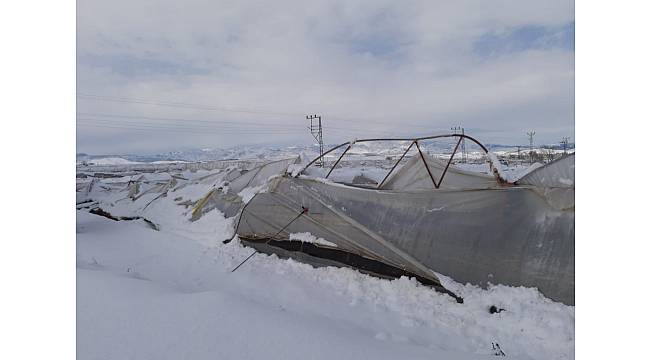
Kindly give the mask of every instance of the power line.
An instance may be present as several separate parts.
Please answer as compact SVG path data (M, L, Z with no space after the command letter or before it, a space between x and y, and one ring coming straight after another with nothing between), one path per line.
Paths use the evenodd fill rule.
M189 127L174 125L159 125L147 123L132 123L108 121L103 119L83 118L79 118L77 124L83 127L93 127L113 129L149 131L160 131L170 133L182 133L204 135L208 134L223 135L230 134L253 135L264 135L268 134L277 135L289 135L302 133L304 128L298 129L248 129L228 128L221 130L218 128L208 129ZM336 133L343 137L349 137L357 133L353 131L330 130L330 132Z
M246 130L267 130L271 131L276 130L293 130L297 132L303 131L304 128L293 126L287 127L267 125L245 126L241 126L237 124L206 124L184 123L177 123L161 122L133 119L106 119L94 117L78 117L77 120L89 120L113 124L147 125L164 127L177 128L202 129L210 129L219 130L223 129Z
M182 130L161 128L126 126L119 126L103 124L89 123L81 123L77 126L84 127L94 127L114 129L125 130L132 130L148 132L164 132L174 134L179 134L183 133L185 134L208 135L267 135L270 133L264 132L247 132L243 133L238 131L237 132L227 131L216 132L212 131L202 131ZM296 132L276 132L271 135L296 135Z
M184 124L165 124L146 122L117 121L110 119L86 118L78 118L77 122L93 122L119 126L137 126L161 128L173 129L204 130L211 130L218 131L223 130L249 132L250 131L258 132L265 131L269 132L282 131L289 131L298 133L303 131L302 129L294 128L281 128L259 127L240 127L232 125L224 126L195 125L193 124L189 126Z
M213 124L217 125L222 124L246 125L255 126L268 126L298 129L303 129L303 127L298 125L284 124L273 124L266 122L254 122L214 120L203 120L183 118L173 117L175 118L134 115L114 114L77 112L77 115L95 117L102 117L124 119L137 119L152 120L168 122L178 122L183 124L197 122L195 123ZM349 131L353 131L357 130L377 134L394 134L394 132L364 129L353 127L343 127L329 126L328 129L333 129Z
M220 111L261 115L270 115L286 117L304 116L300 113L272 111L246 108L224 107L207 106L182 102L175 102L122 97L82 93L78 93L77 97L81 99L97 101L151 105L208 111ZM383 122L376 119L371 120L346 117L332 116L328 115L328 118L341 120L345 122L345 127L328 126L328 131L347 136L360 135L364 136L373 135L395 135L395 131L385 131L368 129L364 124L359 127L350 126L352 122L360 122L378 124L385 124L391 126L395 126L396 122L392 120L388 122ZM79 113L79 115L86 116L94 116L134 119L156 120L170 122L179 121L212 124L231 124L239 126L270 126L267 122L244 121L210 120L204 120L180 118L166 118L150 116L144 116L90 113ZM430 126L411 124L410 125L400 121L401 128L419 128L428 130L426 134L444 131L440 129L435 129ZM295 129L292 125L282 124L284 125L273 125L274 128L281 127ZM413 135L413 132L409 132L407 135Z
M91 94L77 93L77 98L89 100L148 105L211 111L218 111L264 115L290 116L293 117L303 116L303 113L291 112L283 112L249 108L221 107L210 106L180 102L174 102L136 98L119 97L113 96ZM382 121L378 119L366 119L344 116L328 115L328 119L343 121L348 122L382 124L384 125L395 126L396 123L394 119L386 119ZM426 129L430 131L439 131L442 129L434 129L430 126L426 125L410 124L399 121L401 126L406 127Z
M246 135L261 134L259 135L270 134L276 135L285 134L298 134L304 130L277 130L273 131L263 130L234 130L230 129L226 130L210 129L201 130L197 129L188 129L169 127L142 125L118 124L104 123L91 119L86 120L81 119L77 123L78 126L108 128L128 130L153 131L157 131L173 133L183 133L204 135L209 134L219 135L230 134L239 134Z
M231 121L223 120L204 120L173 117L174 118L164 117L147 116L137 115L109 114L101 113L92 113L78 112L77 115L85 116L114 118L127 119L140 119L172 122L192 123L192 122L218 125L219 124L251 125L252 126L267 126L271 125L276 126L278 125L265 122ZM299 128L296 124L295 128Z
M111 121L115 122L152 124L151 122L142 120L151 120L155 123L160 122L173 124L177 123L181 126L185 127L190 126L203 128L207 125L216 125L223 127L221 124L227 124L231 127L235 126L245 128L246 126L253 127L257 129L265 128L278 129L288 129L303 130L302 126L286 124L271 124L267 122L253 122L214 120L203 120L174 117L162 117L133 115L117 114L95 113L78 112L79 119L85 118L86 119L100 120L99 118L109 118L107 119L101 119L101 121L107 122ZM333 132L347 135L360 134L366 135L371 134L394 135L394 132L383 131L367 129L362 129L354 127L341 127L331 126L327 128Z
M132 98L117 97L101 95L83 94L78 92L77 97L88 100L105 101L111 102L126 103L172 107L201 110L214 111L219 111L243 113L247 113L267 115L299 116L303 115L299 113L281 112L241 108L218 107L178 102L174 102L151 100Z
M144 125L119 124L98 122L96 119L79 119L77 126L83 127L100 128L146 132L160 132L164 133L177 134L181 133L185 134L208 135L264 135L268 134L275 135L293 135L297 136L305 130L276 130L272 132L267 131L247 130L211 130L184 129ZM345 135L349 136L350 132L345 132ZM330 131L333 132L341 132L339 131Z

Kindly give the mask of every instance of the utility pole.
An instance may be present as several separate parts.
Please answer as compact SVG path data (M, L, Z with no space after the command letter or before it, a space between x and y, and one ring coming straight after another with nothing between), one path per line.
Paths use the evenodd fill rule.
M307 115L305 119L310 120L310 131L313 137L315 138L319 145L319 155L320 155L319 159L316 163L316 166L324 167L324 157L323 159L324 148L322 132L322 123L321 116L316 114L312 115Z
M533 160L533 148L535 131L530 131L526 133L529 138L529 142L530 148L529 152L530 158L530 164L532 164Z
M567 154L567 150L569 137L563 137L561 143L563 146L563 150L565 156Z
M463 136L461 145L462 149L462 151L463 163L467 163L467 157L465 145L464 130L464 128L461 128L462 134Z
M465 138L463 137L461 139L461 146L460 144L461 152L461 162L466 163L467 161L466 151L465 144ZM451 128L452 132L453 130L455 135L459 132L463 135L464 135L464 128L460 126L456 126Z

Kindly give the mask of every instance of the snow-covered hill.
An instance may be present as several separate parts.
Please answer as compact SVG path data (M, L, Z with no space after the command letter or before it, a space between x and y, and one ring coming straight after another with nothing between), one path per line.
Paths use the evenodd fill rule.
M133 163L146 163L166 161L202 161L240 159L261 159L270 160L281 159L296 156L303 153L312 158L318 155L318 147L314 145L302 145L282 146L240 145L234 147L224 148L183 149L166 153L143 155L128 154L116 155L96 155L78 154L76 163L93 163L99 165L109 165L111 161L115 164L126 164L126 161ZM406 141L384 141L382 142L374 142L356 143L353 148L349 151L349 155L362 154L371 154L384 157L389 156L400 156L405 149L409 146L410 142ZM455 146L455 139L443 139L434 141L425 141L421 143L421 149L433 154L450 154ZM517 146L492 144L486 144L487 148L500 155L516 154L518 150ZM475 145L467 140L466 147L469 157L482 156L483 152ZM549 146L545 148L534 148L536 152L551 152L559 154L563 151L556 146ZM528 147L518 147L523 154L527 152ZM324 149L329 149L339 144L327 144Z
M135 164L139 164L139 162L136 162L132 161L119 157L107 157L105 158L99 158L88 161L89 166L90 165L122 165Z

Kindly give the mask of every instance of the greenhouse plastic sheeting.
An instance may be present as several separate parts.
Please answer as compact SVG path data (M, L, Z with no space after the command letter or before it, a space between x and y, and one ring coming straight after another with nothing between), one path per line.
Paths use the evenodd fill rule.
M539 194L552 206L557 209L571 209L575 207L575 154L571 154L536 169L516 181L516 184L533 186L533 189Z
M498 183L494 176L461 170L452 165L449 165L443 179L442 175L447 165L447 161L442 161L434 158L426 154L422 153L431 174L430 177L426 167L420 155L413 156L404 165L389 176L382 187L382 189L398 190L412 191L410 190L429 190L434 188L431 175L439 185L441 189L481 189L497 187Z
M435 278L432 270L449 276L462 283L468 282L485 287L488 283L535 287L552 299L569 304L574 304L574 212L559 210L549 205L531 186L462 190L397 191L364 189L310 179L284 177L273 179L268 192L256 195L248 204L242 213L238 234L245 238L261 238L273 236L306 206L310 211L288 226L280 236L286 238L288 233L309 232L355 254L379 259L424 277Z
M197 202L192 211L191 221L196 221L204 214L215 209L219 209L226 217L231 217L237 215L244 205L244 203L238 194L246 188L252 188L261 186L267 183L270 177L284 174L287 170L288 166L296 162L299 158L290 158L271 162L250 170L242 174L239 170L232 170L222 179L226 182L223 189L213 189ZM240 174L233 179L232 174Z

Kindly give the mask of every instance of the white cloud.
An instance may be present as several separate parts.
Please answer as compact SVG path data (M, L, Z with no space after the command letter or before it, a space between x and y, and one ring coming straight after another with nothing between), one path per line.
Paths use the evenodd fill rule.
M483 34L504 32L527 26L558 28L574 20L573 1L434 1L368 1L364 2L298 1L267 2L259 1L82 1L78 1L78 92L211 105L217 107L256 109L297 114L319 112L325 114L326 126L340 128L327 134L329 141L335 142L362 135L360 119L366 119L374 130L394 133L423 132L426 125L433 132L458 124L475 129L492 131L475 134L487 142L523 142L526 129L537 129L539 141L554 142L564 135L573 136L574 51L561 48L529 49L485 58L475 53L473 45ZM127 135L118 129L79 126L78 145L80 151L97 152L153 151L182 146L227 146L242 142L272 142L309 141L309 133L233 136L157 133L140 142L143 133ZM80 112L274 123L279 129L304 125L304 117L206 111L92 101L79 99Z

